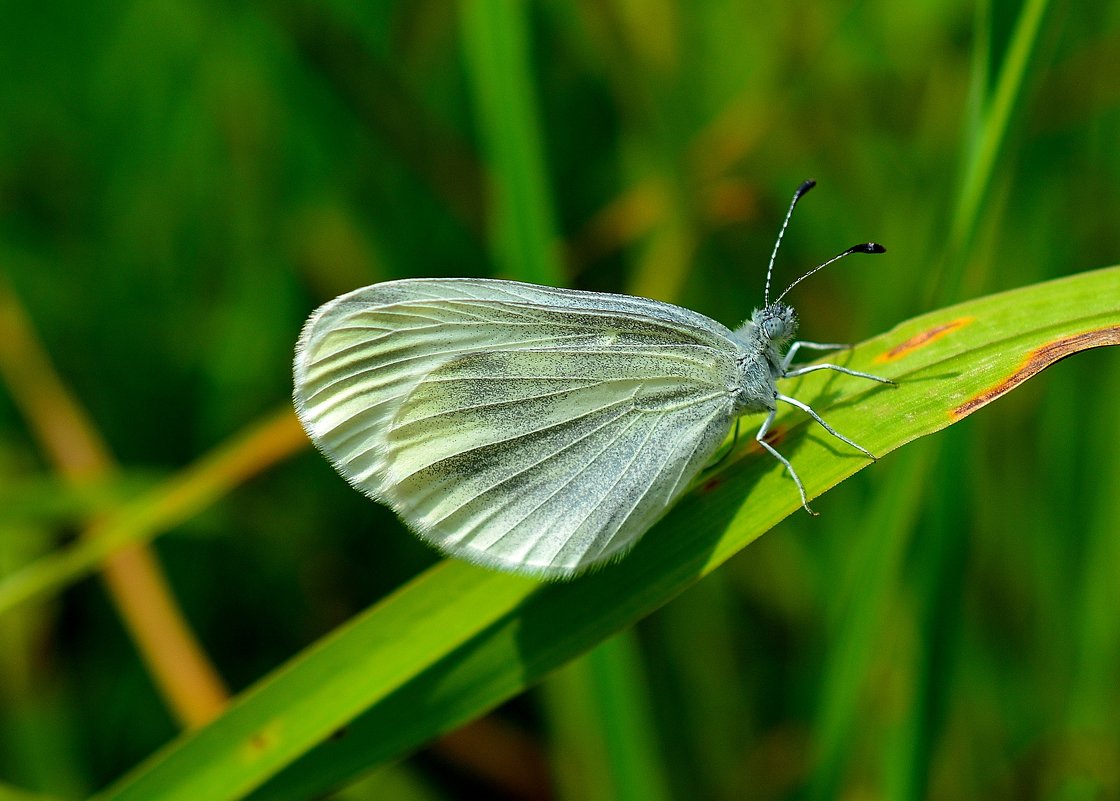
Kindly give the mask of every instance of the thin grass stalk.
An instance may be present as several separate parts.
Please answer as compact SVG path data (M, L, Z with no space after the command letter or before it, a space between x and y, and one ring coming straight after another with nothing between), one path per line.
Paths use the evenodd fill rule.
M136 544L118 552L102 565L102 574L114 604L167 705L182 725L192 729L215 718L225 707L229 693L182 614L156 555L145 546ZM87 414L59 376L11 290L0 283L0 374L8 385L17 404L48 457L66 480L76 486L102 482L117 470L108 449ZM82 531L88 542L96 539L96 522Z

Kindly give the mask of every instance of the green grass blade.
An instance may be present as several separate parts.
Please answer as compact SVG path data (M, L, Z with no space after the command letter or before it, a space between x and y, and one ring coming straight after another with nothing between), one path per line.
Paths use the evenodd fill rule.
M862 530L854 533L852 564L856 566L844 588L826 650L825 680L816 706L816 764L808 798L813 799L831 799L840 795L840 783L861 710L861 702L871 690L867 685L869 676L878 675L868 669L882 653L880 642L889 611L897 599L906 550L913 532L914 517L918 514L930 450L922 444L908 450L893 461L893 471L884 483L884 492L876 497L867 512Z
M503 276L537 283L560 284L565 282L558 255L551 195L548 187L538 111L527 44L526 7L500 0L473 0L462 6L462 25L465 60L475 102L477 123L491 177L490 217L492 257ZM598 695L589 688L601 675L589 665L571 665L565 681L545 695L554 701L549 708L560 711L558 735L567 731L562 722L582 709L587 714L582 723L596 725L594 712L559 696L584 689L589 700ZM596 765L593 759L575 771L585 779L595 766L602 767L603 787L613 786L609 765ZM595 738L592 732L584 731L584 743ZM614 743L603 740L605 748Z
M983 203L987 196L1015 109L1022 96L1026 76L1038 43L1039 36L1050 0L1028 0L1019 15L993 91L981 114L980 124L973 137L965 159L963 177L950 224L946 252L946 271L936 296L943 298L955 298L962 282L966 256L976 231ZM985 53L991 49L985 44Z
M552 733L554 771L557 775L558 798L585 801L658 801L670 797L657 745L639 644L633 632L623 631L551 676L543 686Z
M462 5L463 34L468 76L477 106L478 126L491 175L491 220L493 247L500 269L508 276L536 283L560 285L564 282L555 234L554 214L545 176L545 162L528 55L526 5L498 0L471 0Z
M401 755L435 735L476 716L665 603L798 508L797 493L773 461L749 442L676 506L627 558L601 571L567 583L542 584L449 561L435 567L259 683L210 726L180 738L99 796L103 799L233 799L261 787L255 798L300 798L329 789L366 768ZM1113 267L975 300L918 317L860 345L840 360L852 368L879 372L898 381L898 387L879 387L845 376L811 374L790 383L786 391L814 405L835 427L879 455L961 420L1059 359L1088 348L1120 344L1120 268ZM778 445L799 470L813 497L869 464L794 414L779 418Z
M1076 673L1068 709L1068 726L1072 732L1097 729L1106 730L1115 720L1113 709L1099 700L1108 697L1116 688L1115 666L1120 662L1120 617L1115 613L1120 607L1120 588L1116 580L1117 567L1120 563L1120 539L1117 535L1116 521L1120 519L1120 493L1102 491L1097 498L1086 534L1083 579L1076 588L1076 631L1074 649L1074 669ZM1103 465L1102 487L1120 487L1120 461L1115 458L1116 442L1107 437L1097 437L1092 444L1095 453L1085 454L1092 464ZM1109 399L1120 397L1120 370L1112 370L1096 389Z
M942 304L960 296L970 258L975 258L973 246L1001 159L1016 108L1023 104L1029 70L1036 56L1050 0L1026 0L1016 13L1006 48L992 46L1003 8L988 2L977 10L977 40L973 55L969 134L964 147L959 186L949 222L946 247L932 274L930 303ZM967 551L961 505L943 505L925 522L922 533L929 544L923 556L923 593L919 593L919 644L910 672L912 703L882 759L888 796L901 799L916 799L926 796L932 743L937 739L947 700L936 661L940 652L954 647L941 621L953 618L955 598L948 587L958 585ZM954 448L962 451L967 447L952 435L939 440L934 447L942 453L941 471L915 478L919 484L935 483L947 497L962 497L962 473L956 465L947 465L943 452ZM975 292L985 285L978 269L970 282ZM971 453L959 453L966 461Z
M20 789L6 785L0 783L0 801L60 801L57 796L50 796Z

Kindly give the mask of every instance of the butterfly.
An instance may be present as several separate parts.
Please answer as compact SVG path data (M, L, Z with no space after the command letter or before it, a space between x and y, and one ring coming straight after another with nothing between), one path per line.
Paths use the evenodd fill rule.
M792 464L766 440L780 401L800 408L836 437L873 459L868 451L834 430L808 405L780 392L776 381L824 368L883 383L890 380L832 364L792 365L799 350L830 350L846 346L792 341L797 315L781 300L801 280L850 253L884 253L874 242L854 246L800 277L771 303L768 292L774 261L794 207L815 182L807 181L794 194L769 262L763 306L735 331L689 309L640 297L556 288L502 280L465 278L396 280L361 288L330 301L311 314L299 338L294 367L294 400L300 421L312 440L345 479L373 500L389 505L419 536L443 552L487 567L549 578L565 578L622 556L666 511L712 459L743 413L767 414L754 439L786 467L810 513L804 487Z

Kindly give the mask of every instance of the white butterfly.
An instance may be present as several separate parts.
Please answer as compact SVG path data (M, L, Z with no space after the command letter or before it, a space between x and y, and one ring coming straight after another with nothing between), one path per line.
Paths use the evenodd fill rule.
M870 453L833 430L807 405L778 392L776 380L826 368L890 384L886 379L826 363L791 369L797 350L844 347L797 341L781 353L797 328L793 308L768 299L770 270L794 205L814 184L806 181L794 196L769 264L765 306L734 332L697 312L643 298L482 279L413 279L387 282L356 290L324 304L308 319L298 343L294 368L296 408L305 430L343 476L371 499L390 505L412 529L443 552L494 568L546 577L566 577L622 555L661 516L711 458L742 413L768 413L755 439L788 469L809 511L804 488L792 465L765 440L780 400L803 409L832 434L872 458ZM847 250L794 282L853 252L884 252L870 242Z

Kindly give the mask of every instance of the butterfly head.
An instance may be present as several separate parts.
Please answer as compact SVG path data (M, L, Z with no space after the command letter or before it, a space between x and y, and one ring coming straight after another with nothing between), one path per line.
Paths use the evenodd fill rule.
M793 337L796 332L798 323L796 313L791 306L775 302L755 311L752 316L752 321L759 329L765 339L772 345L781 345Z
M805 273L795 280L771 303L770 298L770 288L774 265L779 248L793 211L801 198L815 186L815 181L810 180L802 183L795 192L776 240L767 269L764 293L764 307L752 313L752 321L758 328L763 338L772 345L780 346L792 338L797 331L797 318L793 308L782 303L783 298L800 282L827 266L853 253L864 253L877 254L885 252L885 247L875 243L863 243L852 247Z

